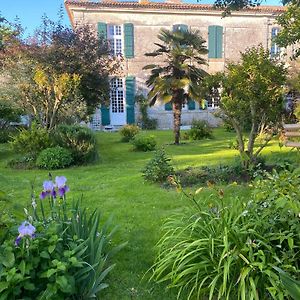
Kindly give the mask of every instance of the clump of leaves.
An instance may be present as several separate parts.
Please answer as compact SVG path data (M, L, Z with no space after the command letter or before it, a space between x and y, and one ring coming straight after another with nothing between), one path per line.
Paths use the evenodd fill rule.
M140 129L138 126L134 125L129 125L129 124L124 126L119 130L121 137L122 135L121 141L124 142L128 142L130 141L139 133Z
M50 170L55 169L65 168L71 165L73 161L72 153L67 149L58 146L56 147L48 148L43 150L38 156L36 162L36 164L39 168L46 169Z
M137 135L132 141L133 146L135 151L145 151L143 152L151 151L155 150L157 143L155 137L152 135Z
M164 149L160 149L156 151L155 152L153 158L148 162L142 172L143 172L143 178L148 181L153 182L157 182L161 183L166 181L167 177L174 174L174 169L170 163L171 159L167 157L166 153L165 153Z
M184 291L188 294L187 299L200 299L204 298L213 299L291 299L280 280L279 274L275 271L274 267L283 268L299 280L299 268L300 260L297 254L300 246L299 229L300 231L299 212L300 195L297 189L300 178L298 169L293 172L284 171L281 175L277 173L270 174L268 179L260 180L256 183L256 187L250 201L246 203L234 196L225 203L224 198L224 190L217 190L214 186L210 187L212 193L210 197L201 197L201 188L194 193L185 192L175 177L170 182L190 200L191 206L167 219L162 229L164 234L157 245L158 254L154 265L152 278L160 282L167 281L169 286L178 290L178 299Z
M191 140L200 140L206 138L212 138L212 129L206 120L193 120L192 123L191 129L189 130L188 135Z

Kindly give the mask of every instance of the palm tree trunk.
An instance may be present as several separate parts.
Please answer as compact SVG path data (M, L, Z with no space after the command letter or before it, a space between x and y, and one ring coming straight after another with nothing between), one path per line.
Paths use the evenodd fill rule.
M181 103L175 102L173 102L173 112L174 130L174 134L175 142L174 140L175 145L179 145L180 141L180 133L181 117L181 113L182 107Z

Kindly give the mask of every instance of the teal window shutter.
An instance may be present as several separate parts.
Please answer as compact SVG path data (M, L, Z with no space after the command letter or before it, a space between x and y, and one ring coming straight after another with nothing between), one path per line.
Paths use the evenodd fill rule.
M110 125L110 112L109 107L107 107L104 105L102 105L101 108L101 123L103 126Z
M134 56L134 27L132 23L125 23L124 26L124 47L125 57L128 58L133 58Z
M221 26L216 26L216 58L222 58L223 41L223 27Z
M195 101L191 100L190 98L188 101L188 110L195 110Z
M99 22L98 25L98 36L103 38L106 39L107 39L107 24L105 23Z
M165 104L165 110L168 111L172 111L172 104L173 103L169 102Z
M135 77L129 76L127 77L126 78L126 106L127 120L127 124L134 124L135 122L135 108L134 110L135 102Z
M223 38L223 27L221 26L217 26L213 25L208 27L208 58L222 58Z
M182 24L176 24L174 25L173 26L173 32L178 31L188 31L188 25Z

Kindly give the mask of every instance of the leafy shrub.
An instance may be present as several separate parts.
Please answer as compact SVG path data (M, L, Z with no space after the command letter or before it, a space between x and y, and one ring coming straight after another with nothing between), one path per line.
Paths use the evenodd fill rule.
M28 156L36 158L39 152L40 152L44 149L51 147L52 143L50 139L50 136L47 130L39 126L35 123L28 129L20 129L18 135L14 136L12 142L11 140L11 145L14 151L18 153L26 154Z
M67 149L57 146L55 147L49 148L42 150L38 156L36 161L36 165L40 168L45 169L58 169L67 167L71 165L73 161L72 155L70 151Z
M171 159L167 157L165 151L162 149L156 151L153 157L147 164L142 172L143 172L143 176L145 180L152 182L164 182L167 178L170 175L174 174L174 170L170 163Z
M92 214L80 207L80 203L75 203L70 209L66 200L66 194L69 189L66 184L66 177L56 177L54 184L51 179L43 183L44 188L40 195L38 204L35 197L32 198L32 211L25 210L27 220L18 228L12 227L4 242L0 247L0 299L85 299L96 298L101 291L108 286L104 281L114 266L111 261L114 254L120 250L125 244L115 246L111 245L112 236L115 229L110 227L110 219L100 226L100 213L95 210ZM44 207L48 203L50 207Z
M189 134L189 138L193 140L198 140L206 138L211 138L212 136L212 129L206 121L202 120L194 120L193 119L191 128L188 133Z
M152 135L147 136L145 135L137 135L132 141L133 147L134 145L134 150L139 151L145 151L143 152L149 151L153 151L156 147L157 142L156 141L154 136Z
M121 141L122 140L124 142L128 142L132 140L139 132L140 130L138 126L134 125L125 125L119 131L122 137Z
M16 133L16 130L10 129L0 129L0 144L3 143L7 143L11 141L13 137Z
M142 122L142 128L146 130L156 130L158 125L158 121L157 119L146 117L148 118L145 118Z
M157 127L157 123L158 123L157 119L150 118L148 115L148 111L149 103L148 99L142 94L137 94L135 98L135 100L139 105L141 116L141 127L142 129L151 130L155 130Z
M31 156L32 155L25 155L20 157L19 157L9 161L8 164L9 167L16 169L32 169L36 167L36 158Z
M59 125L55 133L55 140L58 145L62 147L70 150L72 154L74 163L81 164L91 162L96 160L97 156L96 139L94 133L88 128L76 125Z
M160 282L169 281L169 286L178 289L178 299L183 292L189 293L187 299L200 299L208 297L210 299L290 299L274 267L284 269L298 279L300 274L299 267L300 261L298 253L300 245L299 224L300 193L298 187L300 183L300 171L296 170L292 173L286 171L279 174L275 172L267 179L256 181L256 187L250 201L245 204L241 199L231 198L228 202L224 202L223 191L212 192L212 196L201 200L201 204L197 199L201 193L197 191L192 195L183 192L190 199L193 206L169 218L163 226L163 236L158 243L158 253L154 268L153 278ZM181 190L180 185L174 177L171 183Z

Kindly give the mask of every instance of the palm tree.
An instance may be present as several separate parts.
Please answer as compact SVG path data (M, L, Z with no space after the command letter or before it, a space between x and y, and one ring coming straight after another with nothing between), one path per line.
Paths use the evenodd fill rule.
M146 82L147 86L151 88L148 95L150 102L150 106L154 105L157 100L167 103L171 103L173 111L175 144L179 145L182 106L190 99L200 99L201 92L200 91L203 78L207 74L200 66L206 64L206 60L201 56L208 52L204 45L205 41L200 35L198 30L194 31L180 31L178 30L173 32L168 30L162 29L157 37L164 43L154 43L159 48L153 52L144 54L148 56L156 57L163 56L163 62L161 65L155 64L147 65L142 69L150 69L151 73Z

